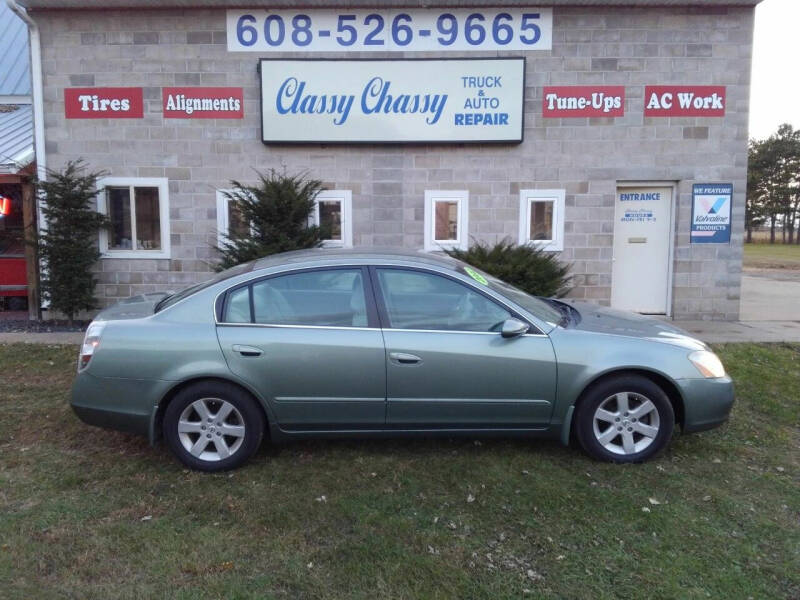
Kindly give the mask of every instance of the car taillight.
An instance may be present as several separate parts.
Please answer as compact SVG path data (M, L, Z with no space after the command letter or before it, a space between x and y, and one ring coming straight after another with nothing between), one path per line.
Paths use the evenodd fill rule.
M100 337L105 325L105 321L93 321L87 329L80 353L78 364L78 370L81 371L87 367L94 353L100 342Z

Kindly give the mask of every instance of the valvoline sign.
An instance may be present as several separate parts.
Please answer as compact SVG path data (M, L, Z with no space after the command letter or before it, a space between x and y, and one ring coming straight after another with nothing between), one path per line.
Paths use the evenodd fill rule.
M728 183L721 184L694 184L693 189L693 196L692 219L690 238L691 243L729 243L731 233L731 217L733 184Z

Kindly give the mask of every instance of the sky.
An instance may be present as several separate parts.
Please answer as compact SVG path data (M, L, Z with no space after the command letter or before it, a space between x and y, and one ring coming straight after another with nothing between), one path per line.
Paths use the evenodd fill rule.
M749 137L759 139L765 138L775 132L780 124L788 122L796 129L800 128L800 76L800 34L796 28L800 18L800 0L765 0L756 7L754 39L749 130Z

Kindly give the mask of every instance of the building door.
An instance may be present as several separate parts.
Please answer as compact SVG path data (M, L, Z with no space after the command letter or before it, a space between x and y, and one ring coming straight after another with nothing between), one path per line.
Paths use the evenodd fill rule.
M611 307L649 314L667 314L670 283L670 243L673 197L673 188L664 186L619 187L616 194L613 252Z

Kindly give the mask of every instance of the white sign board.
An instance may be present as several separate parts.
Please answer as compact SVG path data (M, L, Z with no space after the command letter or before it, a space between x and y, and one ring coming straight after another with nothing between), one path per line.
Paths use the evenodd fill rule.
M404 59L392 60L260 59L262 115L262 139L265 143L452 142L521 142L523 130L524 58L483 59Z
M328 9L296 10L228 10L226 18L228 50L256 52L300 52L431 51L435 52L452 51L550 50L552 45L552 8L481 8L459 10L437 9L410 9L334 10Z

